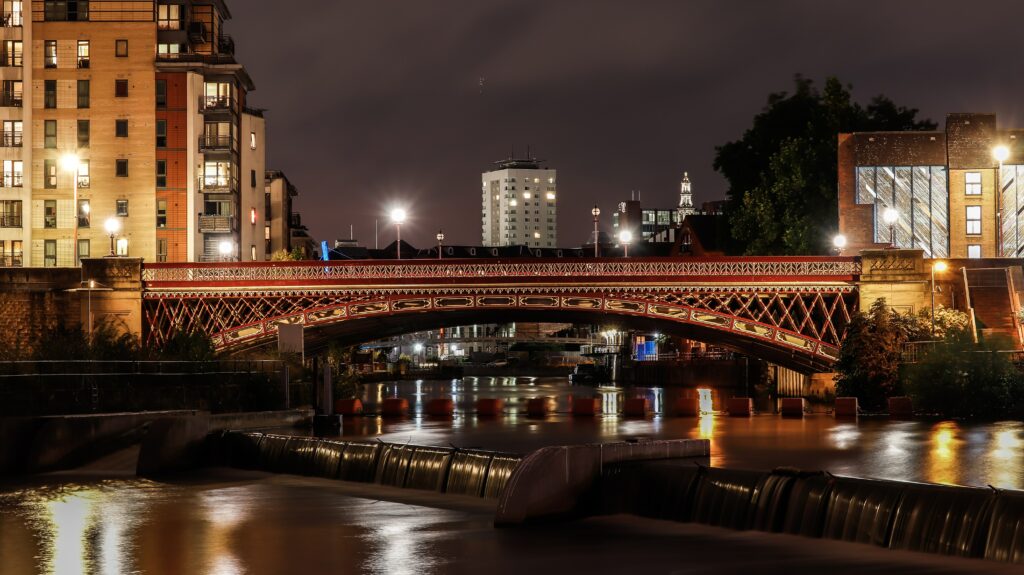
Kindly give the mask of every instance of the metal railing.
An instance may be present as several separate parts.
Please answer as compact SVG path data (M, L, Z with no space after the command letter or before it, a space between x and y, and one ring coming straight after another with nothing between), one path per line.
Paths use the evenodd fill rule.
M410 260L385 262L373 261L287 262L198 266L187 264L149 264L144 267L143 279L150 282L171 281L263 281L349 280L378 281L409 279L429 279L464 280L494 278L592 278L673 282L684 281L740 281L761 285L775 281L825 281L844 284L853 289L850 279L860 273L860 261L854 258L723 258L694 259L660 258L638 258L607 260L566 259L558 261L500 259L468 262L464 260Z
M199 215L199 228L200 232L208 233L213 232L230 232L235 230L235 223L236 221L234 216L211 215Z
M204 96L199 96L199 107L200 111L235 111L236 107L234 98L227 96Z
M3 174L0 178L0 187L23 187L23 175L19 174Z
M20 132L10 132L1 134L0 135L0 147L22 147L23 143L23 134Z
M22 107L23 104L22 95L9 93L0 93L0 107Z
M0 267L23 267L23 253L13 253L15 254L4 255L0 255Z
M199 148L201 151L216 150L232 150L235 148L234 143L234 137L230 136L212 135L203 135L199 137Z
M228 193L237 192L239 188L239 181L237 177L217 176L199 176L197 183L197 189L205 193Z
M0 215L0 228L22 228L22 215Z

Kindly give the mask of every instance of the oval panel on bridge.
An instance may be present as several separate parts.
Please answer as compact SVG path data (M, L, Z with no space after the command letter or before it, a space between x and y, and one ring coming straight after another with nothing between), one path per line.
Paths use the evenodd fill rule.
M735 320L733 326L734 330L739 331L762 338L772 339L774 335L774 330L767 327L738 320Z
M396 311L422 309L431 308L431 303L429 298L421 298L417 299L406 299L394 301L392 304L392 309Z
M473 297L440 297L434 299L434 306L440 308L465 308L474 307Z
M710 313L700 312L695 311L691 315L691 319L698 322L723 327L729 327L732 320L730 318Z
M689 314L688 310L682 308L671 306L655 304L649 304L647 309L648 314L682 320L687 318Z
M223 334L223 345L226 346L238 341L240 341L260 334L264 332L263 324L258 324L251 326L243 327L233 331L228 331Z
M324 322L342 318L347 315L346 309L343 307L334 308L334 309L314 311L306 314L306 323L308 324Z
M520 299L520 305L528 307L558 307L558 298L549 296L522 296Z
M384 302L377 302L373 303L367 303L353 304L349 306L349 314L354 316L357 315L362 315L386 312L389 308L388 303Z
M643 303L630 301L618 300L606 300L605 305L606 309L615 311L637 313L643 313L645 310L645 306Z
M567 307L587 309L601 309L601 298L599 298L564 297L561 302L563 307Z
M801 348L809 351L814 352L815 346L814 342L794 335L779 331L776 336L776 340L787 344L791 346Z
M488 306L515 306L515 296L482 296L477 298L477 305L485 307Z

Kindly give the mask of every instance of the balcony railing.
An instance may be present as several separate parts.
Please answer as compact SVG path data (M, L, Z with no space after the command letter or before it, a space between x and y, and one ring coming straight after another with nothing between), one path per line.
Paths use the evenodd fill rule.
M5 27L19 27L23 26L23 17L21 11L12 12L0 15L0 26Z
M199 139L199 148L201 151L216 150L220 150L225 151L234 149L233 143L234 139L232 136L210 135L202 135Z
M3 174L2 179L0 179L0 187L23 187L23 174Z
M192 21L188 27L188 32L189 40L194 43L207 43L207 29L205 23Z
M200 96L199 103L199 109L204 112L229 111L235 111L236 109L234 98L227 96Z
M15 254L0 255L0 267L23 267L23 253L13 253Z
M235 51L235 44L233 38L228 35L221 35L218 39L217 46L218 44L218 53L226 55L234 55Z
M9 215L0 214L0 228L22 228L22 215Z
M16 56L8 53L0 53L0 67L23 67L23 58L20 54Z
M22 147L23 143L23 136L21 132L12 132L8 133L4 133L0 134L0 147Z
M199 230L203 233L218 233L231 232L235 230L235 220L234 216L211 215L199 215Z
M225 176L200 176L197 184L197 188L204 193L228 193L237 192L239 188L239 183L238 178Z
M0 107L22 107L22 94L0 93Z

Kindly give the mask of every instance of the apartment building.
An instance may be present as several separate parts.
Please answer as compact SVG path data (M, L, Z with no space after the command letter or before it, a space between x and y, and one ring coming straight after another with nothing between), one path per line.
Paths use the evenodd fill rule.
M557 170L540 167L540 161L534 158L519 159L509 158L496 163L497 169L482 173L482 242L484 246L523 245L533 247L557 247Z
M0 182L0 266L75 266L78 258L116 254L158 261L263 260L266 256L262 241L264 200L265 126L261 111L246 107L246 96L254 87L244 68L233 59L234 43L222 28L231 15L223 0L114 1L109 0L3 0L0 17L0 158L3 170Z
M889 246L922 249L927 257L977 258L1023 257L1024 246L1024 129L998 129L995 114L956 113L947 115L945 130L930 132L872 132L839 134L839 231L846 236L848 251ZM885 220L886 211L894 218L891 223Z

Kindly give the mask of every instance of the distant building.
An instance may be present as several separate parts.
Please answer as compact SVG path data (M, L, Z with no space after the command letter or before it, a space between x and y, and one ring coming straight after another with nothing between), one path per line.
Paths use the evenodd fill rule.
M694 209L692 194L692 185L687 172L684 172L680 185L680 192L678 204L675 208L643 208L639 199L634 196L628 201L620 202L617 210L612 216L613 237L617 240L621 231L628 230L634 234L634 242L665 242L672 243L677 240L676 232L684 218L690 215L708 212ZM715 202L704 203L705 211L708 205Z
M306 258L312 258L316 254L315 243L309 235L306 227L301 222L301 215L294 210L293 199L298 196L298 191L282 171L270 170L265 172L264 183L264 211L265 215L264 236L264 247L266 259L270 259L273 254L280 251L292 252L296 247L301 250Z
M691 183L688 177L688 173L684 172L683 178L680 184L680 195L679 204L677 209L678 217L678 221L682 221L686 216L694 213L695 212L692 199L692 190Z
M994 114L947 114L945 131L868 132L839 134L839 187L838 192L839 232L846 235L848 252L888 246L892 242L896 247L922 249L927 257L979 258L1000 257L1021 257L1024 253L1024 193L1024 129L998 130ZM891 227L883 218L888 208L895 209L896 220ZM993 152L1003 146L1006 156L999 160Z
M539 161L534 158L520 159L511 158L496 162L497 169L482 173L482 242L484 246L498 246L521 245L536 247L552 248L557 246L557 184L556 169L541 168Z

